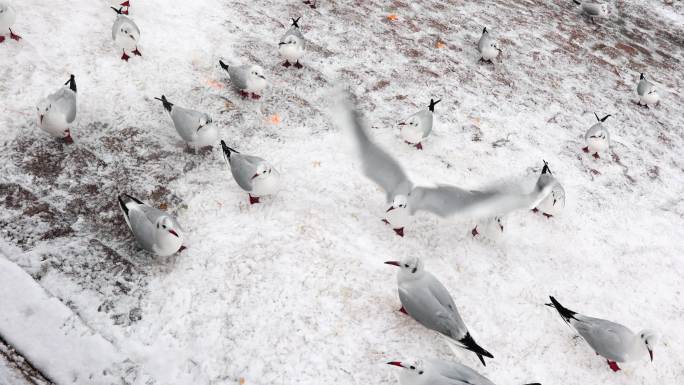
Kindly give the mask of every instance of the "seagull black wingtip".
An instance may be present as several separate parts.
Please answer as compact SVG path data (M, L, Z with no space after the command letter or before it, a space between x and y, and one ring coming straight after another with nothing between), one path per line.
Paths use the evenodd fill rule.
M239 153L239 152L227 146L227 145L224 140L221 140L221 144L224 154L230 159L231 153Z
M227 71L228 71L229 67L230 66L226 64L221 60L219 60L219 65L220 63L221 68Z
M160 101L162 102L164 107L167 111L171 112L173 105L173 103L171 103L166 99L165 95L162 95L161 98L159 98L155 97L155 99Z
M430 100L429 109L430 111L434 112L434 108L436 104L437 104L442 100L440 99L436 100L438 101L434 101L434 99L433 99Z
M74 92L76 93L77 92L77 88L75 80L75 75L71 74L70 77L70 79L63 85L69 85L70 89Z
M113 10L118 14L120 15L124 14L122 12L122 8L118 8L118 9L113 7L109 7Z
M295 18L290 19L292 20L292 22L291 26L296 27L294 28L299 28L298 22L301 18L301 16L295 19Z

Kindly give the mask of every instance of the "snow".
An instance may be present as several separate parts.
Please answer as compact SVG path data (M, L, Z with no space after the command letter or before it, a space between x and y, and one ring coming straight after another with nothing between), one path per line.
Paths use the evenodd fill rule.
M410 357L440 357L468 364L499 384L673 384L684 374L682 316L684 184L682 157L682 5L630 0L613 3L610 18L591 24L570 1L324 1L314 11L297 1L133 1L130 12L141 31L141 57L123 63L110 37L115 15L106 1L15 1L18 17L14 31L25 39L0 43L0 144L0 238L4 240L0 293L0 334L46 375L60 383L102 374L162 384L395 384L394 371L384 362ZM507 216L504 238L492 242L471 238L472 220L445 221L426 214L416 215L402 239L380 221L386 208L384 194L362 175L360 164L347 144L348 135L332 122L330 91L339 78L358 95L374 140L399 159L418 183L450 183L473 189L509 177L533 178L545 159L566 190L565 212L552 220L523 211ZM417 254L451 292L475 339L495 356L484 368L470 352L452 352L441 338L398 312L395 270L381 262ZM228 146L270 160L281 174L284 190L254 207L232 178L216 146L208 153L188 154L155 96L163 94L178 105L210 112ZM651 327L663 335L653 363L644 360L628 364L617 375L546 306L550 294L570 309L624 323L635 331ZM136 246L117 207L115 195L123 191L177 214L191 248L171 259L155 259ZM77 76L79 109L72 146L63 146L36 128L35 102L62 85L72 72ZM261 101L241 100L228 85L218 59L236 64L259 63L272 84ZM427 105L431 98L439 98L432 135L418 152L401 141L396 122ZM292 17L301 16L300 24L310 44L301 70L281 68L276 44ZM593 112L613 115L605 124L612 137L611 155L596 161L582 152L584 133L594 122ZM636 83L642 71L660 87L661 105L650 110L634 105ZM485 24L504 52L494 65L478 64L475 44Z

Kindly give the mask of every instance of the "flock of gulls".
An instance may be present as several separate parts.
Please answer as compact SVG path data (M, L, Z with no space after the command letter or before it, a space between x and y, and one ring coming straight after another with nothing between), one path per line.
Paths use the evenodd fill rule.
M531 209L551 218L564 208L565 192L545 161L534 188L528 192L509 186L500 186L474 191L449 185L417 186L408 178L400 163L369 138L366 127L352 95L340 91L340 124L349 129L357 144L364 174L384 190L389 207L383 220L400 236L404 237L404 229L412 215L418 211L427 211L442 217L462 215L487 219L472 230L472 235L501 233L504 229L503 215L518 209ZM426 269L420 257L411 256L386 263L400 268L397 277L401 311L424 326L441 334L452 348L456 346L473 352L485 366L485 357L492 359L493 355L477 343L465 323L450 293L440 281ZM576 313L560 304L553 296L549 305L605 360L613 371L620 370L618 363L634 361L649 355L653 361L653 349L658 339L657 333L646 329L636 334L621 324ZM125 220L138 243L144 250L159 256L169 256L184 249L183 234L175 217L128 194L122 194L117 198ZM387 363L402 368L399 378L402 385L494 385L490 381L471 368L456 362L432 359L393 361ZM270 163L261 157L244 154L230 147L221 139L222 153L238 186L248 194L250 204L260 203L260 198L277 193L281 176ZM69 144L73 142L72 129L77 113L77 88L75 75L71 75L63 86L37 104L38 126L48 134ZM178 106L161 94L157 99L168 113L177 132L191 149L199 149L218 144L219 131L208 113ZM112 39L126 62L142 54L137 47L142 33L129 16L130 2L112 1L116 17L112 29ZM259 100L268 84L263 68L258 65L234 66L219 60L219 66L227 72L231 85L243 99ZM419 150L432 131L435 108L440 101L431 99L428 106L399 123L400 136L409 145ZM306 41L300 30L297 17L278 43L278 51L284 60L283 67L303 68L300 61L306 50ZM610 135L604 124L611 115L600 117L595 113L597 121L586 131L584 152L596 159L610 148ZM16 11L8 1L0 0L0 43L6 42L5 35L18 42L22 38L12 30L16 19ZM502 50L485 26L477 46L481 62L493 63ZM638 104L647 107L658 104L659 97L655 87L642 73L637 86ZM595 17L606 17L608 10L607 4L575 1L593 23ZM303 1L314 9L316 1Z

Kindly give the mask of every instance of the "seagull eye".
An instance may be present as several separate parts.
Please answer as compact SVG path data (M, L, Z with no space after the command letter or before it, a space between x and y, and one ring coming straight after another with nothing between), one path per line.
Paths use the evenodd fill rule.
M415 366L410 366L411 371L412 370L415 370Z
M407 264L403 265L407 268L410 266Z
M417 373L420 375L422 375L424 372L422 370Z

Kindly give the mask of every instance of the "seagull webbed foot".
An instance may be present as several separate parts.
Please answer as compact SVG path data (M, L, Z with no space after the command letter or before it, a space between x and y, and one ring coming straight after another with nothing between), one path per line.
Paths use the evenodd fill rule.
M617 363L613 361L607 360L609 366L612 371L613 369L613 372L617 372L621 370L617 364Z
M13 33L11 29L10 30L10 38L16 41L22 40L20 36Z

